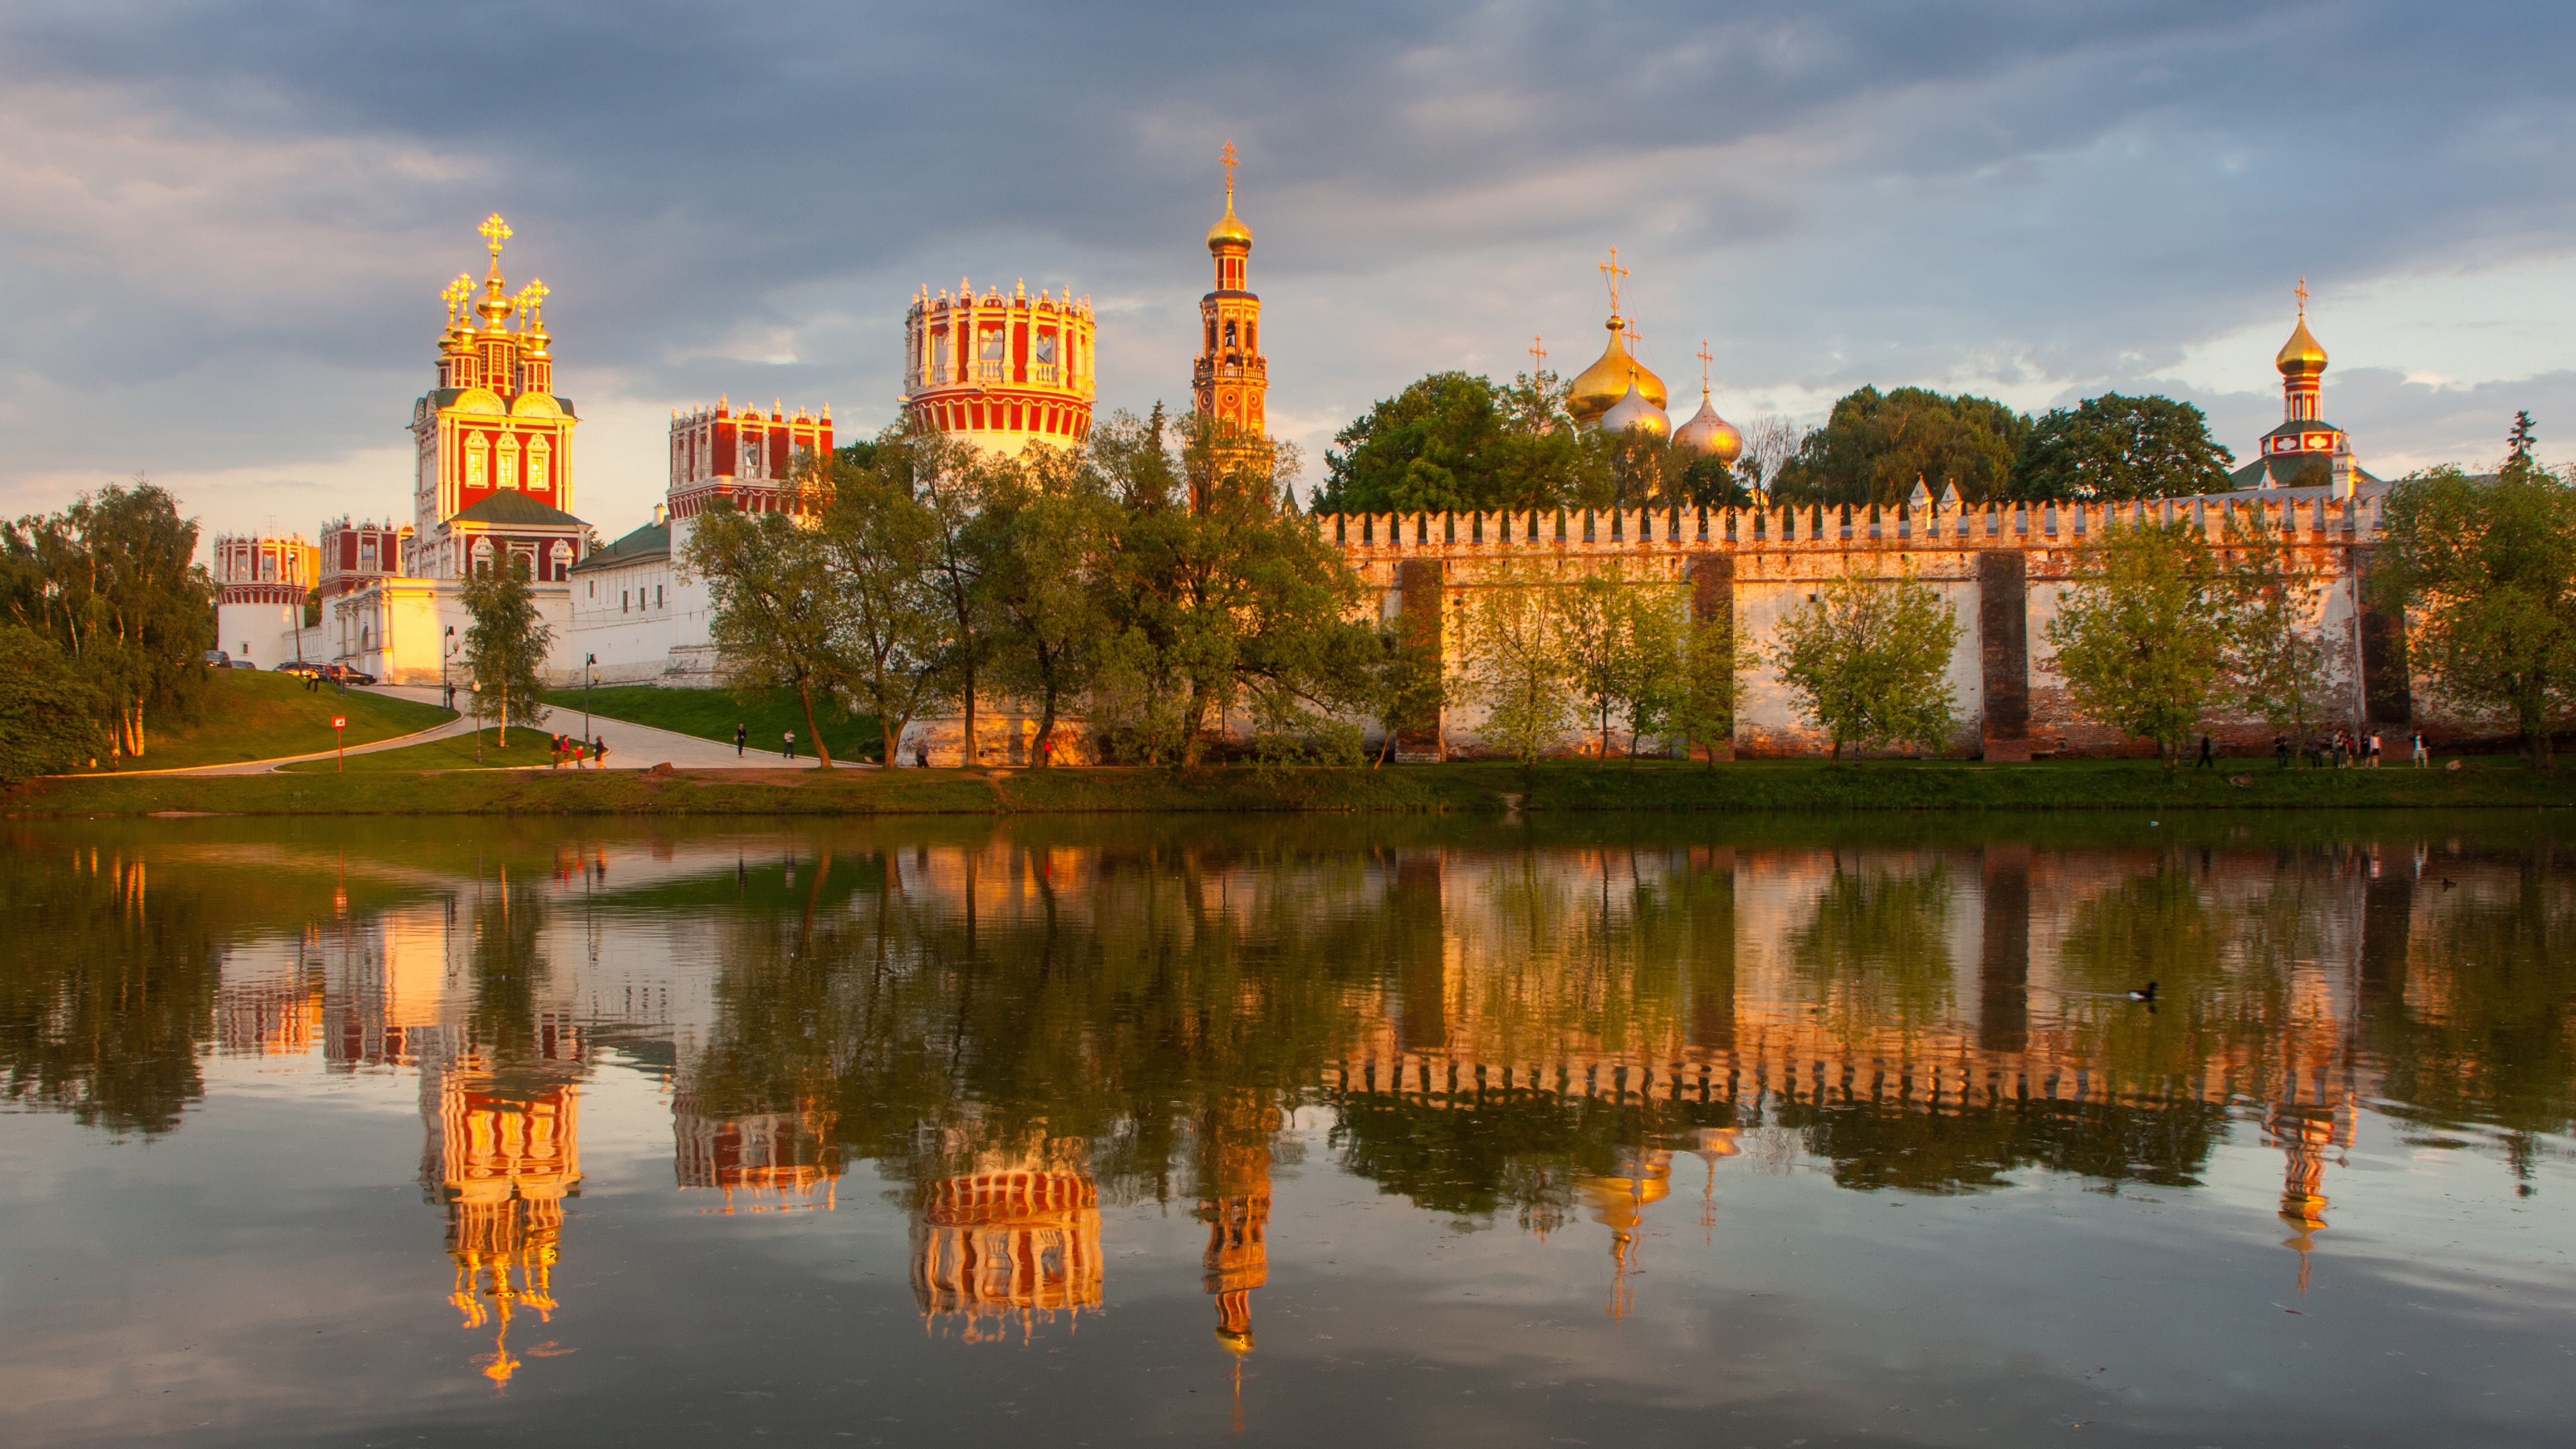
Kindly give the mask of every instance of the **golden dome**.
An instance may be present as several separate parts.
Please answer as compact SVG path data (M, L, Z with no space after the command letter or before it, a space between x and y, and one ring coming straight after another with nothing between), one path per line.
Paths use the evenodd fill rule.
M1711 457L1731 466L1743 452L1743 439L1740 430L1717 414L1704 390L1702 409L1672 434L1676 447L1685 448L1703 457Z
M1249 249L1253 243L1253 236L1248 227L1236 215L1233 204L1233 187L1229 182L1224 216L1207 233L1207 244L1212 252L1225 245L1237 245Z
M1660 409L1666 404L1668 395L1661 378L1637 362L1626 346L1622 319L1614 315L1605 325L1613 334L1603 356L1574 379L1566 408L1579 424L1597 423L1634 384L1646 402Z
M2285 375L2321 373L2327 367L2327 354L2308 329L2302 311L2294 332L2276 356L2276 367Z
M1669 417L1660 406L1646 398L1639 390L1637 377L1631 376L1626 390L1615 404L1601 416L1599 425L1605 432L1628 433L1643 433L1655 436L1667 436L1671 428Z

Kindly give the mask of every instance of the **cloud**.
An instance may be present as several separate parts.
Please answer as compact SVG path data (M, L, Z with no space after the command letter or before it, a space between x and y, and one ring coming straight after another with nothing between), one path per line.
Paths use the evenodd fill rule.
M1599 254L1619 244L1651 361L1683 392L1697 339L1712 340L1723 407L1815 410L1860 382L1971 387L2028 405L2163 377L2219 414L2263 393L2292 278L2311 278L2329 348L2365 343L2354 362L2472 385L2558 374L2555 338L2478 277L2523 275L2568 254L2571 86L2557 65L2576 19L2549 6L2270 3L1662 4L1388 3L1253 8L735 4L381 7L204 0L183 6L24 4L0 17L0 283L10 304L0 324L0 491L22 504L139 469L179 478L211 525L302 506L260 479L335 476L394 443L428 372L440 284L481 259L472 225L497 208L518 228L504 268L547 278L562 383L583 407L583 510L613 534L656 493L662 409L719 393L832 405L847 432L892 418L901 310L915 283L1019 279L1091 294L1101 309L1104 407L1184 396L1220 140L1240 144L1280 417L1316 459L1338 423L1426 370L1524 367L1532 333L1576 367L1600 347ZM2340 420L2393 456L2428 457L2469 437L2466 419L2357 373ZM2430 286L2460 305L2419 316Z

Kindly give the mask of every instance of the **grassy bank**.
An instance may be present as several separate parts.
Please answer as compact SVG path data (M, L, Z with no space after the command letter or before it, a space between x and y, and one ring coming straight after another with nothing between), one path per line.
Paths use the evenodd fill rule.
M2458 772L2401 769L2280 771L2266 765L2230 778L2207 772L2164 777L2151 761L2051 762L2037 764L1752 762L1711 768L1679 763L1458 764L1389 769L1065 769L1045 771L869 770L685 771L662 776L546 770L540 748L533 770L368 770L238 777L93 777L32 782L7 796L0 812L22 815L94 815L187 812L266 814L690 814L735 815L1108 812L1444 811L1503 812L1515 799L1527 813L1746 811L1760 812L2363 809L2576 807L2576 770L2545 778L2510 759L2480 759ZM471 737L455 741L470 764Z
M781 689L756 693L745 701L726 690L664 688L646 685L597 686L589 691L589 708L594 715L730 744L737 724L746 726L751 748L779 752L784 732L794 730L802 757L812 756L811 732L794 691ZM817 706L816 719L835 758L874 758L882 745L874 716L851 715L835 704ZM545 702L561 713L547 721L552 730L578 730L584 692L573 689L547 692Z
M208 692L196 723L153 727L147 737L148 752L133 767L142 770L193 768L317 752L335 748L331 719L345 717L349 723L342 743L353 746L422 731L451 718L447 711L432 705L354 690L344 695L332 685L309 691L299 678L264 671L222 670L211 674Z

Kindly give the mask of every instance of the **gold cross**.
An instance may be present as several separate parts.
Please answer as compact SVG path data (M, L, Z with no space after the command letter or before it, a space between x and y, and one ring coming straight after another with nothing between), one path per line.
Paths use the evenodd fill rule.
M451 324L461 319L463 302L472 294L472 282L467 274L461 273L442 290L440 297L448 304L448 313Z
M533 279L522 289L518 300L528 316L532 325L538 324L543 300L550 291L540 279Z
M1542 338L1534 334L1532 347L1528 351L1533 360L1533 377L1544 373L1544 365L1547 355Z
M1617 262L1617 250L1614 245L1609 252L1609 260L1598 267L1607 280L1610 295L1611 313L1615 319L1619 311L1619 294L1622 279L1630 274L1628 270L1620 267Z
M492 257L497 261L504 241L514 234L497 211L490 215L477 230L487 239Z
M1713 358L1707 339L1703 339L1697 354L1703 368L1703 394L1705 398L1710 391L1710 370Z
M2299 315L2303 320L2305 307L2310 295L2303 275L2295 289L2298 300Z
M1235 186L1235 172L1239 163L1234 145L1229 138L1221 150L1221 160L1227 172L1227 193L1230 206Z

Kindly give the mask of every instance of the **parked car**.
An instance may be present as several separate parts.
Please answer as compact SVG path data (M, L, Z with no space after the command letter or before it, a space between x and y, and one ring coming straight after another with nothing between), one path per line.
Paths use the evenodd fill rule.
M301 677L310 677L324 674L328 666L314 662L298 660L279 664L273 671Z
M322 677L327 681L351 685L372 685L378 682L377 677L345 665L335 663L326 666Z
M229 654L219 649L205 650L202 661L207 667L217 669L227 669L235 667Z

